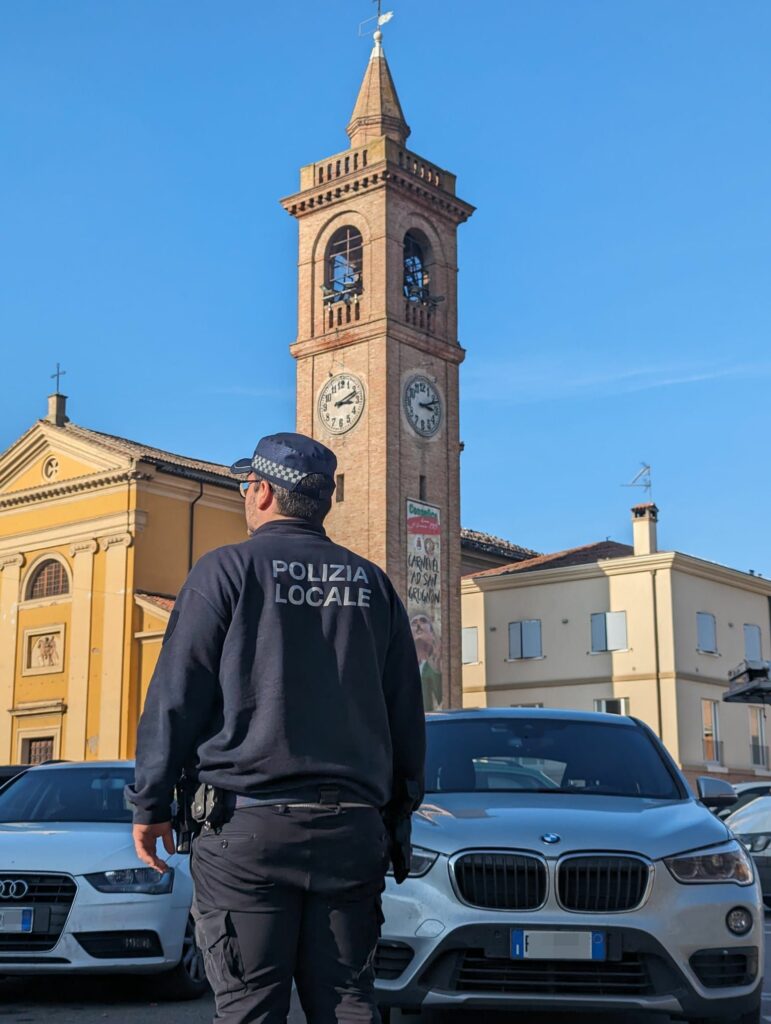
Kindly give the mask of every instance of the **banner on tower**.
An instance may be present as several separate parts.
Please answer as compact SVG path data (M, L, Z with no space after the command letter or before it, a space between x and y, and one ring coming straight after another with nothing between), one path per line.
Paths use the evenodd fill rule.
M442 621L441 604L441 541L440 508L411 499L407 499L407 610L419 660L425 711L431 711L443 708L443 686L441 648Z

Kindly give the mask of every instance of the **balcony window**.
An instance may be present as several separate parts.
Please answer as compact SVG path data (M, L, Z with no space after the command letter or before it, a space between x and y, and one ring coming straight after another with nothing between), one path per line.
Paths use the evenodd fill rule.
M627 636L626 612L616 612L594 613L591 616L591 653L609 652L628 649Z
M765 716L762 708L749 707L750 723L751 759L752 766L768 768L768 755L765 732Z
M718 764L722 763L722 746L719 735L719 719L718 714L719 708L717 700L702 699L703 758L705 762Z
M509 623L509 660L542 658L541 620L522 620L515 622Z

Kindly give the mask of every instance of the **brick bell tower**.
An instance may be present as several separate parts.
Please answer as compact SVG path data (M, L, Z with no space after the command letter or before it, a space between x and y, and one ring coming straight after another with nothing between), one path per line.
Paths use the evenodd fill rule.
M420 659L426 709L461 705L459 424L458 368L465 354L457 339L457 228L475 209L455 195L455 176L406 148L409 131L383 49L379 29L347 131L350 148L300 169L300 191L282 200L282 205L299 223L298 336L290 350L297 362L297 429L331 446L338 458L337 488L328 522L329 535L382 566L393 580L409 611Z

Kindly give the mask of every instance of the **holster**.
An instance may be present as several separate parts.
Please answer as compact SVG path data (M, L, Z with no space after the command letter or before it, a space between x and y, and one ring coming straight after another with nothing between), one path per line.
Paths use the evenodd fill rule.
M178 853L190 853L192 839L205 828L215 830L224 823L227 807L225 791L204 783L199 783L189 778L183 773L175 787L175 808L172 820L172 825L176 834L176 848Z

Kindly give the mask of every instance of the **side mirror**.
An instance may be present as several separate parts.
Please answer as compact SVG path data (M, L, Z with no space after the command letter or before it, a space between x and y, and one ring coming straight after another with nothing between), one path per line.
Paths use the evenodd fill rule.
M733 787L726 781L712 777L698 777L697 782L698 796L700 801L712 811L731 807L737 802L738 797Z

